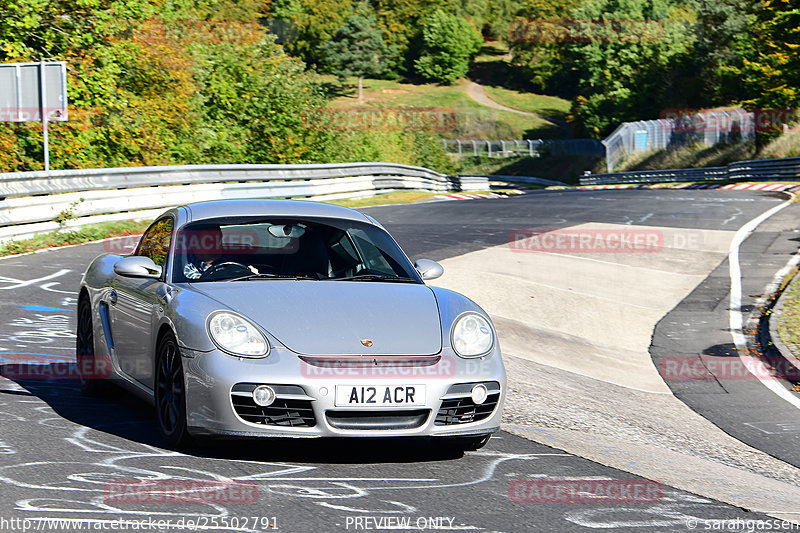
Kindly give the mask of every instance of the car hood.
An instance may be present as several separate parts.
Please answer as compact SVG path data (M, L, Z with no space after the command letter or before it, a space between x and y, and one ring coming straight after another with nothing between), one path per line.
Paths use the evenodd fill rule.
M433 291L423 284L345 281L255 280L251 281L221 282L193 284L192 289L205 294L257 323L290 350L305 355L431 355L441 352L442 338L439 310ZM372 341L371 348L365 345Z

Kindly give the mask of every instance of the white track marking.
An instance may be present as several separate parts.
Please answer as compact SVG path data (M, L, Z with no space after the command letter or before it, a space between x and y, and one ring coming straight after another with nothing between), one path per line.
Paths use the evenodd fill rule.
M59 277L72 271L68 269L62 269L55 273L42 277L30 280L21 280L14 278L4 276L0 276L0 282L10 283L12 285L0 287L0 290L12 290L32 285L40 282L45 281Z
M52 288L53 286L61 284L58 282L50 282L45 284L40 285L40 289L41 288L48 291L66 294L73 294L77 295L78 293L75 291L66 291Z
M757 358L747 355L747 344L743 329L744 318L741 310L742 294L741 271L739 260L739 248L746 238L763 222L792 203L792 198L774 207L748 222L737 231L731 244L728 257L731 285L729 305L729 322L731 335L737 350L740 361L763 385L780 397L794 406L800 409L800 399L787 390L778 380L764 377L771 375L764 363Z

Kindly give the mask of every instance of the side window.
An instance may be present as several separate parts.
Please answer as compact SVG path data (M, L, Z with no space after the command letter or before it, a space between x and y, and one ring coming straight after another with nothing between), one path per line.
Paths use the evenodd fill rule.
M140 242L139 246L135 255L150 257L156 265L164 267L170 244L173 225L173 218L166 217L156 222L147 229Z
M360 230L353 230L353 239L355 244L361 253L360 255L364 258L364 266L370 270L372 270L389 275L400 275L389 263L385 254L370 240L360 236Z

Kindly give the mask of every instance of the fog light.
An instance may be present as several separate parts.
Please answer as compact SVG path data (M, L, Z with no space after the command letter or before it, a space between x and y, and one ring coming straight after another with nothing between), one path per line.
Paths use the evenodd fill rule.
M255 388L252 394L254 402L259 406L264 407L271 405L274 401L276 396L275 392L270 386L262 385Z
M479 405L483 404L486 400L488 396L488 391L485 385L481 384L476 384L471 391L471 398L474 404Z

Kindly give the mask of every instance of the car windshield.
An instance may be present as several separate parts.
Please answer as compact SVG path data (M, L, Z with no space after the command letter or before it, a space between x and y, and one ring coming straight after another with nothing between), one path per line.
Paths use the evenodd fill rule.
M207 220L185 225L178 231L174 249L173 282L201 282L285 279L408 282L421 283L419 276L397 244L385 231L370 224L347 220L329 219L303 219L282 217L278 218L247 218Z

